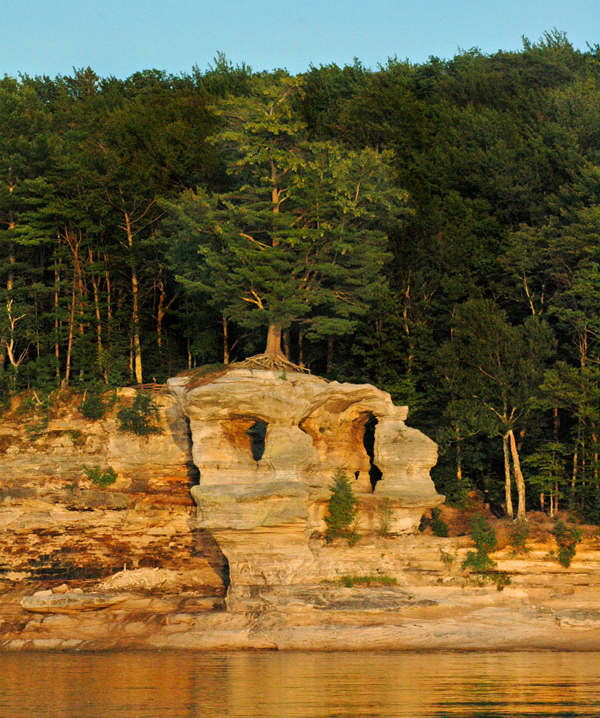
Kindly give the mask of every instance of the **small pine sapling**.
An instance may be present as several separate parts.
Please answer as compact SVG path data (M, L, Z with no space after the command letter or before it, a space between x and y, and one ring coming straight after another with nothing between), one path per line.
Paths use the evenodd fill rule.
M471 523L471 536L475 544L476 552L469 551L462 565L462 569L471 568L477 572L486 572L496 567L496 563L488 554L497 547L497 538L495 530L486 520L483 515L477 514L473 519Z
M336 537L347 538L351 545L357 542L358 536L356 529L356 523L358 510L357 506L358 502L352 491L350 482L344 470L340 469L336 472L331 489L332 493L328 506L328 513L325 517L326 528L325 537L328 544Z

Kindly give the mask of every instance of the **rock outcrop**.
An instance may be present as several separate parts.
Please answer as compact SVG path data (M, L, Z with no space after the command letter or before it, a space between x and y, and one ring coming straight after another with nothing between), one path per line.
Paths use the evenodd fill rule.
M238 596L245 586L308 584L331 578L331 558L319 538L325 529L325 518L333 475L342 470L350 479L359 502L359 532L378 531L384 510L387 531L392 534L414 533L425 509L437 506L444 500L436 491L428 472L437 459L437 445L420 432L406 426L407 408L394 406L389 395L369 385L343 384L304 374L234 368L209 382L196 384L191 376L169 379L169 386L190 423L193 460L200 473L199 483L190 490L198 506L198 527L210 531L229 561L231 588Z
M161 434L144 438L120 432L115 417L119 408L132 401L135 389L120 389L114 397L115 404L100 421L87 420L76 410L81 398L69 395L57 397L50 413L41 420L16 408L0 419L0 578L14 581L98 580L111 575L124 567L160 567L181 572L183 582L210 593L224 592L228 563L211 535L196 526L195 505L190 495L190 489L198 477L192 461L187 420L169 393L154 393L154 400L159 409ZM90 468L113 469L117 475L115 483L105 487L93 482L84 470Z

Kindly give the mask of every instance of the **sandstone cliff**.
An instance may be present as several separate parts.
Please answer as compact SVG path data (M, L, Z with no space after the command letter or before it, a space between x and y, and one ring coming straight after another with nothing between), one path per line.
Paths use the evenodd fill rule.
M340 470L350 476L359 504L358 526L361 532L374 533L379 527L383 499L388 513L387 530L392 534L414 533L425 509L437 506L444 499L436 491L428 472L437 459L437 445L420 432L406 426L407 408L394 406L389 395L369 385L341 384L306 374L235 368L208 383L195 384L188 376L169 380L169 386L190 422L193 461L199 470L199 482L191 491L198 506L198 526L211 532L228 560L231 580L230 599L241 587L267 584L316 583L330 577L332 566L324 557L321 540L333 476ZM363 566L364 570L376 570L377 566Z
M77 397L57 398L56 405L44 419L14 409L0 424L0 576L14 580L35 580L96 579L105 577L127 566L162 567L182 572L183 581L212 593L223 591L226 578L226 561L211 535L196 526L195 509L189 490L198 477L191 456L188 422L169 393L154 396L159 407L162 434L145 439L119 432L115 418L117 409L131 401L134 389L121 389L115 398L117 403L102 421L85 420L77 410ZM118 477L113 485L103 488L91 481L83 467L114 468Z

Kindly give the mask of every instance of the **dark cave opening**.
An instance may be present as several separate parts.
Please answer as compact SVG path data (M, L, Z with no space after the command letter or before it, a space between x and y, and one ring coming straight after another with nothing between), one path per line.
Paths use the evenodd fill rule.
M265 449L265 442L268 424L265 421L257 420L246 432L250 439L250 445L253 459L258 462L262 459Z
M378 466L375 463L375 456L374 452L375 440L375 432L378 421L374 415L371 413L365 425L363 440L364 447L370 461L369 475L372 488L374 492L377 482L382 479L382 473Z

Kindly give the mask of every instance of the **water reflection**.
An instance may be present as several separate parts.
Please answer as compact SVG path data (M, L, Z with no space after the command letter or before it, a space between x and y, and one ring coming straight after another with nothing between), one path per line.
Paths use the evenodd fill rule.
M123 715L132 718L367 718L471 716L596 716L600 715L600 654L524 653L493 654L319 653L174 653L0 654L0 716L8 718L101 718Z

